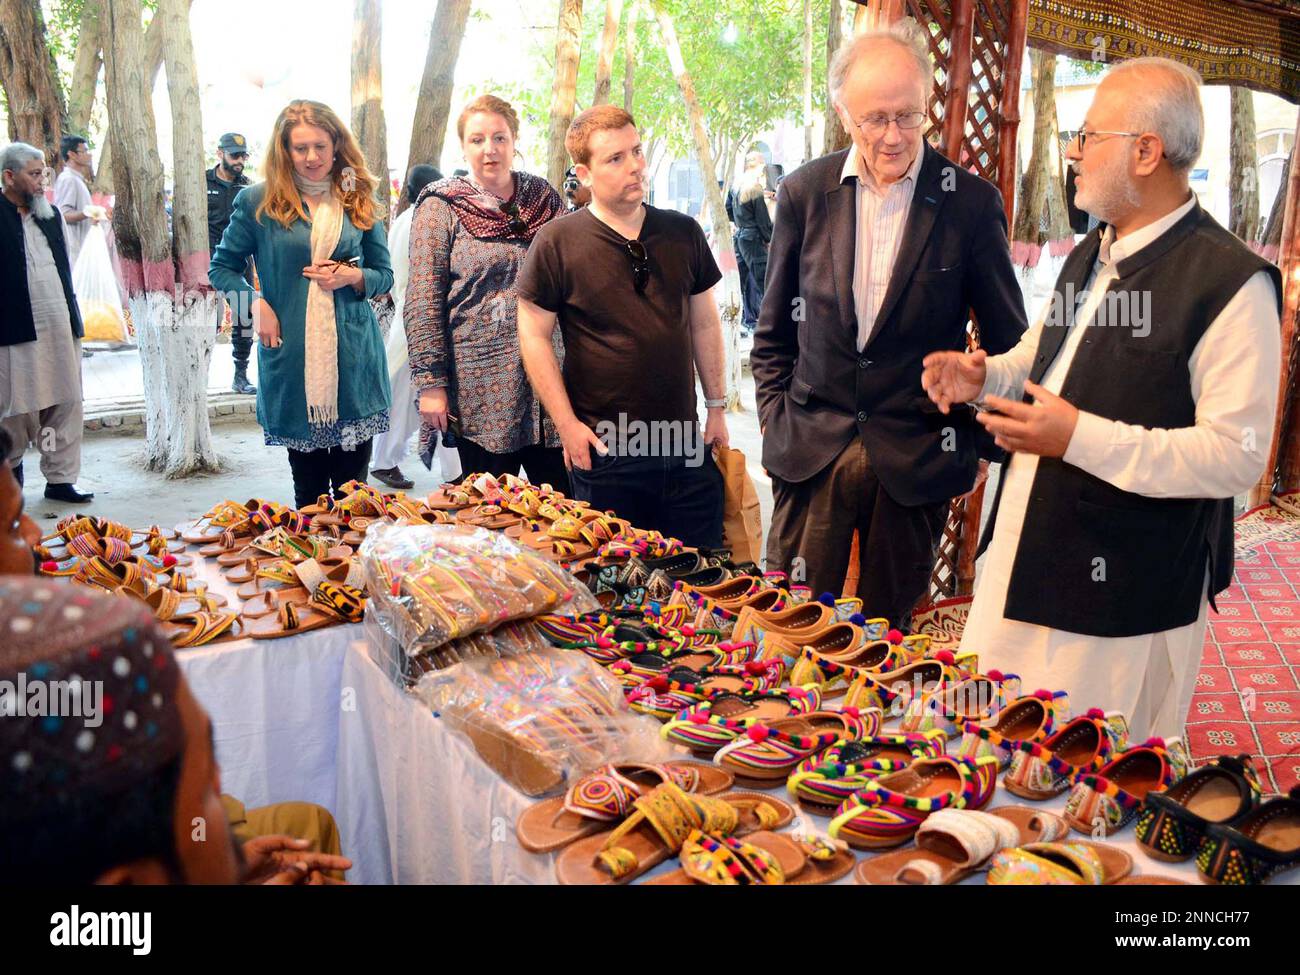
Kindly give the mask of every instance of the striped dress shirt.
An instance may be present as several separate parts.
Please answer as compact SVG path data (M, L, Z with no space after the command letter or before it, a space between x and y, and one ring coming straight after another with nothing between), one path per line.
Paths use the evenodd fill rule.
M854 146L847 155L840 182L856 179L856 230L853 287L854 302L857 321L857 351L861 351L870 339L890 281L899 250L918 175L924 158L924 147L918 144L916 157L903 178L887 186L880 186L867 168L859 150Z

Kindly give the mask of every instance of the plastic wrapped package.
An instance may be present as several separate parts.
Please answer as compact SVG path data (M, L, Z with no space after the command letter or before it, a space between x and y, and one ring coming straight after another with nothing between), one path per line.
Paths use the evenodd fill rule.
M600 606L587 588L564 569L497 532L454 525L372 525L359 551L370 598L366 617L373 617L384 633L395 639L409 657L431 652L453 640L492 630L504 623L551 612L578 614L596 611Z
M126 340L126 326L121 305L121 300L103 229L98 223L89 228L72 272L72 283L82 315L85 340L90 341L111 341L122 342Z
M672 749L660 737L658 723L627 708L621 685L582 653L552 648L538 649L503 657L475 659L424 675L412 691L437 715L473 744L481 758L510 784L531 797L562 790L577 775L611 761L659 762L671 757Z

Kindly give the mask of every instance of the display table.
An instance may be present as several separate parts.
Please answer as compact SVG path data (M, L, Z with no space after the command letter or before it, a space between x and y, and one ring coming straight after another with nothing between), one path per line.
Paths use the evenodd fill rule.
M554 883L553 856L529 854L515 840L514 822L533 800L508 785L478 757L472 747L397 683L372 657L363 625L344 625L277 640L240 640L177 653L183 672L212 719L223 790L252 807L283 801L310 801L331 809L338 823L344 853L355 862L348 878L354 883ZM1135 874L1162 875L1197 883L1194 863L1162 864L1140 854L1131 825L1110 842L1133 856ZM215 591L233 598L233 591L212 565L197 557L191 571ZM824 831L829 820L800 813L791 829ZM1020 802L999 787L989 808ZM1066 804L1064 795L1040 808L1060 814ZM1276 884L1300 884L1300 873L1293 871L1277 879ZM677 868L672 859L649 876ZM788 800L783 784L771 794ZM963 882L982 885L982 873ZM854 883L852 873L839 883Z

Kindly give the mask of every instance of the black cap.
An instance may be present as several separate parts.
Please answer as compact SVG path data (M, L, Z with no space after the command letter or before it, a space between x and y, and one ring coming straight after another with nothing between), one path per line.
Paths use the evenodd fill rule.
M219 149L225 152L232 153L242 153L247 154L249 150L245 137L240 134L231 132L221 136L219 142Z

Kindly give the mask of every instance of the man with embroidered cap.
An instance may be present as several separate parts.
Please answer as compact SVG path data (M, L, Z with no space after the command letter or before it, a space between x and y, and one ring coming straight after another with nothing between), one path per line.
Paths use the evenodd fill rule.
M235 198L250 182L244 171L249 155L246 138L238 133L226 133L218 140L217 163L206 172L209 251L214 252L231 220ZM235 370L232 389L237 394L255 395L257 389L248 380L247 371L252 345L251 326L241 326L239 314L232 317L232 354ZM225 301L219 302L218 329L224 317Z
M1281 275L1202 209L1189 184L1189 172L1201 153L1204 131L1199 75L1171 59L1143 58L1119 64L1104 77L1067 156L1077 173L1076 205L1102 221L1068 257L1041 321L1004 356L937 351L926 358L923 385L941 410L970 401L989 409L977 418L1012 455L1005 466L983 541L989 551L977 581L962 646L979 652L981 664L1020 674L1025 687L1069 691L1073 708L1122 712L1134 739L1180 737L1192 698L1211 600L1231 583L1233 572L1233 498L1258 482L1265 468L1279 395Z
M7 883L82 883L325 883L323 872L350 868L348 859L308 851L306 841L275 835L237 844L222 807L210 721L180 673L170 644L147 608L136 602L60 581L0 576L0 796L0 858Z

